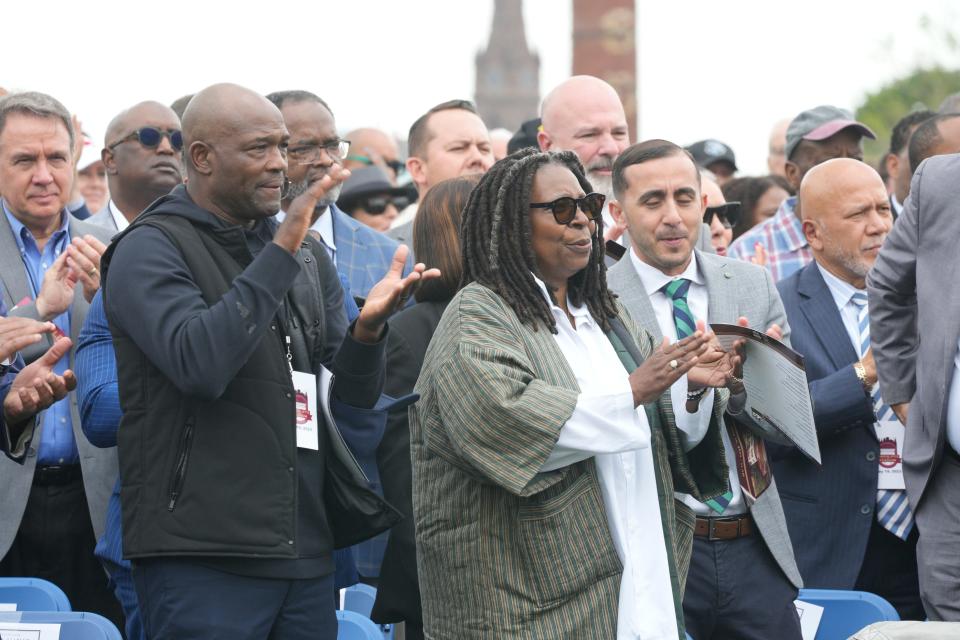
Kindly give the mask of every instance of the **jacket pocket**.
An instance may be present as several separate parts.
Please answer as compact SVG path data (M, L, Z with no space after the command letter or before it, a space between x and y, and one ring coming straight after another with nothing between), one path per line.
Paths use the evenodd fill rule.
M603 580L621 573L622 564L616 551L608 525L598 482L590 472L584 472L556 492L551 488L521 503L518 516L525 576L518 576L518 585L527 582L539 607L548 607L577 596Z
M171 478L168 507L168 511L172 512L175 508L183 487L193 438L193 434L195 422L195 418L191 416L186 421L181 435L176 457L174 469Z
M815 496L802 494L786 491L778 487L778 492L781 500L787 500L812 504L817 504L821 501Z

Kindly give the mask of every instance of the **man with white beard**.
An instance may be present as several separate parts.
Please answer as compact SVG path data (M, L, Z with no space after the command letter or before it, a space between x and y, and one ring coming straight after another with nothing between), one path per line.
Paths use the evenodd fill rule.
M622 151L630 145L630 132L622 102L615 89L607 82L594 76L580 75L565 80L546 95L541 105L541 127L537 137L541 150L571 150L576 152L586 171L589 180L595 191L606 195L606 203L613 202L612 173L613 163ZM603 214L605 239L624 243L623 234L626 229L615 222L608 209ZM702 225L696 248L712 253L709 227Z

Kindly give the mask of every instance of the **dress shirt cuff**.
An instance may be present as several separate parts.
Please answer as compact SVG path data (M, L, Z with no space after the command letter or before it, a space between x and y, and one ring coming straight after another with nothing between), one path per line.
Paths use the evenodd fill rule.
M628 379L624 376L622 385L608 393L594 395L580 394L573 412L562 428L554 449L540 470L551 471L570 465L598 454L610 454L650 447L650 430L645 413L642 408L634 408L633 395Z

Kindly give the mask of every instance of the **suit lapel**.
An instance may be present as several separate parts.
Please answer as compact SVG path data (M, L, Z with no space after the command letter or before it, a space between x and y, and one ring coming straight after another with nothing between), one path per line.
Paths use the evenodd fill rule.
M0 277L3 283L3 295L8 311L27 296L33 298L19 248L13 235L13 231L5 214L0 209Z
M621 302L638 324L654 336L656 345L660 343L663 337L648 295L629 255L625 255L612 269L611 273L615 292L620 298Z
M835 368L840 369L860 359L851 342L832 294L814 262L802 269L798 282L798 292L800 296L800 308Z
M732 270L728 269L726 259L720 258L720 263L715 265L703 257L701 252L697 250L697 258L700 272L706 284L708 295L708 323L714 323L719 322L728 323L737 319L740 314L736 302L739 297L735 295L737 284Z

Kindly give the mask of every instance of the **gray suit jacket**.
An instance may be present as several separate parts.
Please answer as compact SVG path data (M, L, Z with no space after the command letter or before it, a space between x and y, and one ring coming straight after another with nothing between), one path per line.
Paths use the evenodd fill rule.
M890 404L911 402L904 446L904 478L911 506L917 510L931 477L941 461L945 444L947 391L951 385L960 332L960 291L957 287L960 271L957 249L960 227L957 204L960 199L960 154L933 156L922 163L912 179L910 194L867 279L870 313L871 341L883 398Z
M764 331L774 322L783 328L784 339L789 345L789 329L781 300L769 273L763 268L747 263L696 250L697 259L708 290L709 322L736 323L739 316L746 316L752 329ZM750 512L772 555L788 579L799 589L803 585L793 551L779 494L774 479L770 486L750 508ZM629 256L625 255L608 273L608 284L638 324L652 334L658 344L663 338L653 307ZM721 416L725 409L726 395L714 394L718 401L715 411Z
M77 444L94 534L99 538L104 529L107 504L118 473L116 449L99 449L88 442L82 431L76 391L69 395L74 434ZM37 460L37 450L42 422L39 418L22 465L0 455L0 558L6 555L19 528L31 487ZM0 286L4 302L9 310L24 298L33 296L16 241L6 216L0 214ZM77 286L71 310L70 337L75 347L89 306L83 295L82 287ZM89 234L106 243L110 241L112 232L80 221L70 216L69 231L72 238ZM48 337L36 345L21 352L27 364L42 355L53 342ZM35 304L31 303L10 311L9 315L38 318ZM74 349L70 349L70 369L74 368Z

